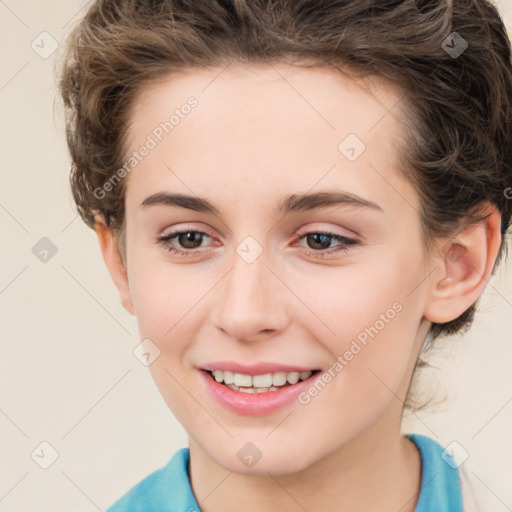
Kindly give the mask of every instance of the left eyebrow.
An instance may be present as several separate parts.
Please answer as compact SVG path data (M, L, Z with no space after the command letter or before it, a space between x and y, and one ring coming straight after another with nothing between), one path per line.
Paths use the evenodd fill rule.
M361 208L367 208L383 212L382 208L377 204L354 194L342 191L330 191L307 194L294 194L286 197L279 203L278 210L281 214L285 215L291 212L307 211L334 206L353 206ZM168 206L174 206L199 212L210 213L220 216L220 211L210 202L204 198L176 193L172 194L165 192L158 192L146 198L141 204L142 207L157 205Z
M383 212L382 208L377 204L354 194L342 191L330 191L328 192L321 192L310 194L303 194L299 195L295 194L287 197L280 204L279 211L284 214L296 211L307 211L334 206L353 206L361 208L368 208Z

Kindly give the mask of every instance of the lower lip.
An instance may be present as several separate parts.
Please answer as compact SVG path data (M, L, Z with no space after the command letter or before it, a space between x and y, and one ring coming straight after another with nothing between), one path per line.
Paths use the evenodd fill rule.
M235 391L216 381L208 371L200 370L201 377L205 384L208 390L219 403L230 410L240 415L255 416L270 414L279 410L292 403L302 391L309 387L317 376L319 372L313 374L308 378L295 384L284 387L276 391L257 393L248 393Z

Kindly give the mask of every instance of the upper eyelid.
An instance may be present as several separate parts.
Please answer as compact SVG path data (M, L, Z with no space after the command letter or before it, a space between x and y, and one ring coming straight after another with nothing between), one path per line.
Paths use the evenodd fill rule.
M212 234L210 234L206 228L204 228L190 227L186 225L182 227L173 228L166 232L166 230L163 230L162 235L159 235L159 238L163 238L185 232L199 232L204 233L211 237L212 238L214 238Z
M315 228L308 228L310 229L300 230L293 239L294 244L295 243L301 242L304 238L310 234L323 234L339 241L340 243L348 245L355 245L360 243L359 238L334 232L329 229ZM183 233L192 232L200 233L207 236L215 241L215 237L209 234L206 230L185 227L172 230L168 233L157 237L157 241L164 243L167 242ZM199 250L199 248L195 249L182 249L187 251Z
M302 230L301 228L297 233L297 238L307 234L314 233L323 233L327 234L331 236L337 236L342 238L358 240L358 236L348 234L340 233L333 229L329 228L318 228L309 228Z
M339 225L338 229L344 229L354 234L340 233L336 232L336 228L315 227L301 228L297 230L297 236L301 236L302 234L311 233L326 232L331 235L338 236L351 239L355 239L359 240L360 236L355 233L351 230L347 230L347 228L342 228ZM208 228L191 226L186 223L184 223L183 227L179 227L173 228L166 234L160 235L162 237L166 237L172 234L183 232L191 231L198 232L202 232L206 234L212 238L217 238L209 232ZM323 224L317 221L313 224ZM165 228L163 231L165 232Z
M337 236L342 238L351 239L357 240L358 238L351 235L344 234L335 232L329 228L308 228L310 229L298 230L296 237L299 238L308 234L314 234L321 233L326 234L330 236ZM158 238L163 238L172 237L176 235L188 232L197 232L205 234L211 238L216 238L205 229L201 228L195 228L185 227L183 228L172 229L169 233L163 234L158 236Z

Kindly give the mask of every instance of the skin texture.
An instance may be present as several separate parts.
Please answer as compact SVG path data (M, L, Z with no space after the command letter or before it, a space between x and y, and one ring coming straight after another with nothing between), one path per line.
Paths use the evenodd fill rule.
M427 262L422 247L418 193L397 170L397 143L401 128L391 108L400 97L390 85L374 80L372 94L332 70L299 68L280 63L271 65L231 65L227 68L189 70L147 86L135 100L128 141L131 151L141 146L154 128L193 95L199 103L127 176L126 211L126 269L100 216L95 226L102 253L125 309L137 317L141 339L150 338L162 352L149 368L165 401L189 434L191 485L203 511L318 510L413 511L420 488L421 464L415 445L399 434L403 405L421 346L431 322L445 322L456 318L478 298L485 288L500 244L499 213L490 205L488 221L464 230L451 239L439 241L439 250ZM204 389L196 368L213 360L231 360L243 363L271 361L327 370L350 346L359 333L376 322L396 302L402 308L307 406L296 402L278 412L258 417L238 415L221 407ZM334 190L344 190L379 204L381 211L349 205L281 215L276 207L285 195ZM217 215L168 206L140 207L144 199L159 191L206 197L221 212ZM191 257L168 252L156 239L177 229L208 232ZM346 250L321 257L319 246L297 235L325 230L359 241ZM337 148L350 132L365 142L366 150L352 163ZM262 254L250 265L235 250L248 235L261 245ZM249 469L236 456L247 442L254 443L263 457ZM177 238L168 244L186 251ZM330 247L341 245L333 238Z

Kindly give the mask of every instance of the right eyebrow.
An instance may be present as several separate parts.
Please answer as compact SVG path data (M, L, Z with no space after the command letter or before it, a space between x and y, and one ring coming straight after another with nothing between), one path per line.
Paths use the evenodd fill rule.
M170 206L175 206L199 212L212 213L220 217L220 211L207 200L199 197L190 196L176 193L172 194L164 192L158 192L146 198L141 204L142 207L157 205Z

